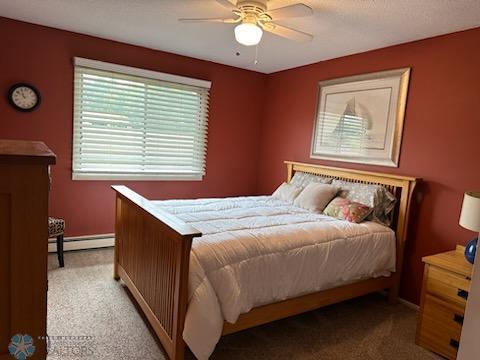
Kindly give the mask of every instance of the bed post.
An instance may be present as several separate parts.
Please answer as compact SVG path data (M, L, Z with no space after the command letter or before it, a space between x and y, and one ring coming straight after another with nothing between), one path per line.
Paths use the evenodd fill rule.
M116 207L114 277L123 281L141 308L163 346L170 359L177 360L183 359L185 344L183 338L183 331L188 299L188 281L190 252L193 238L202 235L198 231L174 216L162 210L146 199L124 186L111 186L116 192Z
M396 272L393 274L394 280L393 286L389 289L388 300L389 298L389 303L394 304L398 302L399 292L400 288L401 276L403 265L404 252L407 234L412 195L416 185L416 181L409 180L411 181L405 181L401 191L398 219L396 229L397 244L396 249Z
M287 167L287 182L288 184L291 180L293 175L293 164L291 163L286 163Z
M114 259L113 276L116 281L120 280L119 273L118 273L119 251L120 243L117 239L120 235L120 228L121 218L120 220L121 212L121 201L117 194L116 200L115 215L115 234L114 238L115 242L114 251Z

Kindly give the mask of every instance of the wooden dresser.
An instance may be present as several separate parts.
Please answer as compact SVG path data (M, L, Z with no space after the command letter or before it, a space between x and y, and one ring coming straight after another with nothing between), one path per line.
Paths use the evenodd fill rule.
M18 334L28 334L34 339L35 352L29 359L46 359L45 340L41 338L46 335L47 289L48 196L49 188L49 166L55 163L55 156L42 142L0 140L0 360L13 359L8 353L8 346L13 335Z
M466 303L469 294L472 265L465 260L463 246L457 246L456 250L425 257L422 259L425 265L419 317L417 329L416 343L428 349L449 359L456 359L463 322Z

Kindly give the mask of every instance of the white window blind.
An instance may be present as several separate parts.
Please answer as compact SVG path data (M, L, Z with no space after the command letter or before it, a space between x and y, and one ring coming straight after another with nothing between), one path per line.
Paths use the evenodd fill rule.
M210 82L80 58L75 58L73 156L73 179L145 179L200 180L205 173L205 163L207 140L208 106Z

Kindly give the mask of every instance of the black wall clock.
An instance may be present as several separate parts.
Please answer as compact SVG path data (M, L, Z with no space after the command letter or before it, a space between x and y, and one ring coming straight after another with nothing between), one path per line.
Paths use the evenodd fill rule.
M12 86L9 90L8 95L8 99L10 103L16 110L24 112L29 112L34 110L40 105L41 99L39 91L32 85L25 83L17 83Z

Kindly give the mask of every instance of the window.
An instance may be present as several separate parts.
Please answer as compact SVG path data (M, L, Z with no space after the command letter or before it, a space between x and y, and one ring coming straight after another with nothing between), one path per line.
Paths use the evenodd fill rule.
M124 66L79 58L75 58L74 105L73 164L72 179L98 179L153 180L157 179L186 180L201 180L205 172L205 163L207 140L208 105L210 82Z

